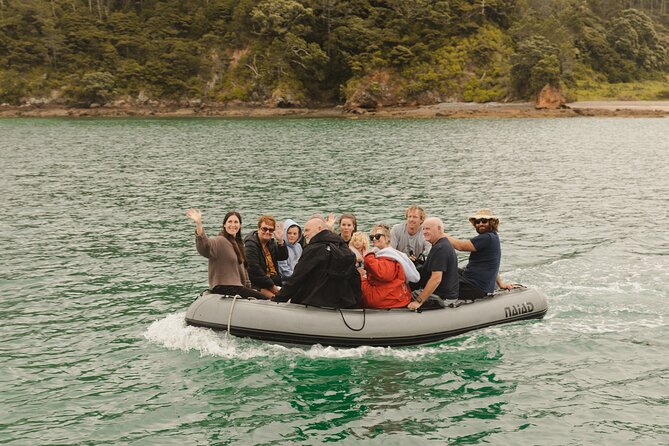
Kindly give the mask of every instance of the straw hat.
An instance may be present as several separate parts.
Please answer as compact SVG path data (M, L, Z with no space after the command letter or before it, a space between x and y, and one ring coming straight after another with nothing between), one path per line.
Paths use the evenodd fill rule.
M496 220L499 222L499 217L494 215L492 209L486 208L482 209L479 209L476 213L475 215L470 216L468 220L469 220L470 223L474 224L474 220L484 218Z

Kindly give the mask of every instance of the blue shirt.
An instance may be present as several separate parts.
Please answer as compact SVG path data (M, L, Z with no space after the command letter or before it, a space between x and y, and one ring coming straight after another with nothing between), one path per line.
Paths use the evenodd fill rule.
M441 282L433 293L444 299L457 299L459 291L459 281L457 256L452 246L446 237L443 237L433 245L422 268L420 273L421 277L419 284L419 288L424 288L428 281L434 271L440 271L443 273Z
M487 293L493 293L496 287L496 280L499 270L501 259L501 248L499 238L497 232L487 232L470 239L476 250L471 252L468 263L463 272L463 275L466 281Z

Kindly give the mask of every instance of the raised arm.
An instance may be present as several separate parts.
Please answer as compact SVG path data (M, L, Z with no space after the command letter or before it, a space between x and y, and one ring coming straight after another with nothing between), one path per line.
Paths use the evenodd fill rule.
M196 235L201 236L203 232L202 219L202 215L200 210L193 208L189 208L186 212L187 217L194 221L195 225Z
M334 214L335 213L329 213L326 219L326 223L327 229L334 232L335 222L336 224L336 218Z
M455 250L461 251L476 252L476 249L471 240L460 240L448 234L445 234L447 238Z
M202 221L202 213L197 209L191 208L186 211L186 216L195 222L196 248L201 255L207 258L216 258L217 254L216 246L211 243L206 234L203 228Z

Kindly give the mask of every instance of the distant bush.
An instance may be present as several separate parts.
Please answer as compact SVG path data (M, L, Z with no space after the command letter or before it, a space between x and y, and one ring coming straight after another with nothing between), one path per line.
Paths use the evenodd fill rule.
M73 83L66 88L66 97L71 101L80 105L90 106L91 104L96 103L103 105L110 101L116 95L116 91L114 90L115 82L114 76L107 72L93 72L84 74L81 78L72 78Z
M24 79L19 73L12 70L0 70L0 103L7 103L11 105L19 105L23 97L27 95L27 84Z

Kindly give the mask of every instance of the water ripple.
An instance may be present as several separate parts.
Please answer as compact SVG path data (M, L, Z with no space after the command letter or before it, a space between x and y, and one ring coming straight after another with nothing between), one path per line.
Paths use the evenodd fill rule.
M666 137L669 121L654 119L514 120L401 120L193 119L43 120L0 120L0 192L6 211L0 214L0 282L2 322L0 349L5 373L0 376L0 442L10 444L307 444L333 441L394 444L667 444L669 309L669 237L662 226L669 189ZM206 286L206 262L195 253L192 224L182 215L190 205L203 209L207 231L216 232L226 211L236 209L242 213L244 234L253 229L256 216L265 212L302 221L313 212L355 212L364 231L377 221L399 222L408 203L421 203L430 214L442 217L449 233L461 238L473 236L466 217L477 208L490 206L502 216L503 278L542 289L550 298L547 319L489 328L427 346L404 348L291 347L232 337L184 324L184 310Z

